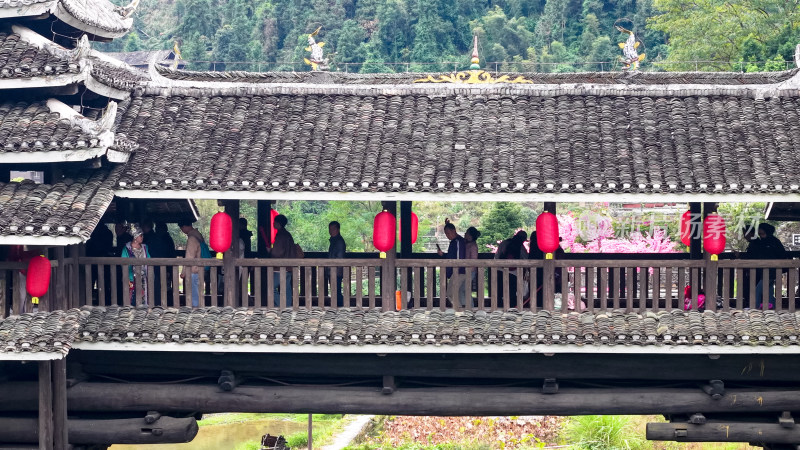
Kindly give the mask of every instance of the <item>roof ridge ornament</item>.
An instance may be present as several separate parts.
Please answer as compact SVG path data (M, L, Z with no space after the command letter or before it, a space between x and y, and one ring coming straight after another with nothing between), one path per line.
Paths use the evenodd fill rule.
M534 82L521 76L513 78L509 75L503 75L496 78L490 73L480 69L480 62L478 50L478 36L474 35L470 69L469 71L454 72L448 75L440 75L435 79L433 75L429 75L425 78L414 80L414 83L444 83L467 84L483 84L504 83L531 84Z
M137 8L141 0L132 0L128 5L124 6L116 6L113 10L117 13L122 17L127 19L131 17Z
M329 67L329 60L324 57L322 47L326 44L323 42L316 42L313 36L317 36L322 27L320 26L315 31L308 35L308 42L309 46L304 49L311 52L310 58L304 58L304 62L312 67L312 71L326 71Z
M619 47L622 49L623 55L620 59L620 61L623 65L623 70L638 71L639 67L639 63L645 59L646 55L644 52L640 56L637 50L641 43L642 42L637 40L632 30L626 28L620 23L623 21L629 21L633 26L633 22L626 18L621 18L615 22L614 27L620 32L628 34L628 37L624 43L618 43Z
M79 61L87 57L91 51L91 45L88 38L88 35L84 34L77 40L75 48L71 52L71 57L75 60Z

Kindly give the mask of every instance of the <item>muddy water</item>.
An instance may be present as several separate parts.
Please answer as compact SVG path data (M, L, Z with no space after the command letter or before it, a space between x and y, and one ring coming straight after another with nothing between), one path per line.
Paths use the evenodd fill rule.
M112 445L109 450L234 450L238 444L250 441L260 441L263 434L282 435L287 436L298 432L307 430L307 424L284 420L265 419L245 422L216 425L211 425L200 427L198 434L191 443L183 444L137 445Z

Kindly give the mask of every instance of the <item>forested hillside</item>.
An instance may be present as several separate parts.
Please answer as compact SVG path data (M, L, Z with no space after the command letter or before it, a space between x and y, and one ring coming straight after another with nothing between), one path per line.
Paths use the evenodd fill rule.
M618 69L619 43L628 37L615 29L614 22L621 18L643 43L639 50L647 54L643 70L783 70L785 61L791 61L795 45L800 41L800 4L795 0L325 0L143 0L135 16L136 32L101 47L111 52L169 48L178 41L184 59L193 62L189 68L203 70L310 70L303 62L308 33L321 26L317 40L325 42L325 53L331 57L332 69L352 72L445 71L468 68L473 33L480 37L481 60L485 68L513 71L574 71Z

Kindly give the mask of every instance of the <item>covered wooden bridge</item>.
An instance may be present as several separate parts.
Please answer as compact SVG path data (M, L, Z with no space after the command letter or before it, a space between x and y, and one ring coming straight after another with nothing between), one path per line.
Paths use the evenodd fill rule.
M107 212L138 214L147 209L192 215L191 199L216 199L236 218L241 200L258 200L259 224L268 229L274 200L379 200L406 225L415 201L540 201L553 213L562 201L685 202L700 218L719 202L800 202L800 75L797 70L766 74L700 73L507 74L484 73L481 84L466 84L450 74L194 73L155 66L143 73L92 50L87 40L54 42L34 19L22 27L20 18L45 14L0 2L0 248L22 244L47 254L53 266L50 288L34 313L19 273L25 262L4 262L0 269L0 443L27 448L72 448L127 442L181 442L194 437L197 414L226 411L421 414L667 414L673 422L650 427L651 439L748 441L775 448L800 444L795 418L800 410L798 260L709 260L697 236L688 254L602 257L577 255L547 261L443 260L412 253L408 228L385 259L363 254L344 259L269 259L261 240L257 258L187 259L150 259L148 275L134 281L147 287L147 300L118 288L131 259L86 257L84 243ZM84 29L66 0L42 3L66 33L110 40L124 8ZM448 302L447 266L480 270L471 302ZM754 307L756 273L768 275L778 269L774 309ZM180 267L203 266L201 307L191 309L191 287L178 282ZM511 269L529 273L530 291L543 293L526 301L519 276L516 300L498 275ZM331 299L324 268L343 268L343 306ZM683 289L703 285L709 301L701 312L695 295L689 312L683 309ZM12 182L12 171L42 171L45 183ZM294 274L291 302L273 290L288 270ZM565 301L570 295L587 306L569 310Z

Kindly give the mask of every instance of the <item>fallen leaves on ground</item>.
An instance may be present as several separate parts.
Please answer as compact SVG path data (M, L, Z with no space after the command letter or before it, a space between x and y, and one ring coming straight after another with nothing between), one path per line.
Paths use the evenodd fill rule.
M511 449L534 446L557 442L558 433L563 424L564 418L550 416L476 417L478 416L442 417L396 416L387 420L384 426L383 436L384 442L390 443L396 446L409 441L431 445L458 442L472 441L490 444L494 449Z

